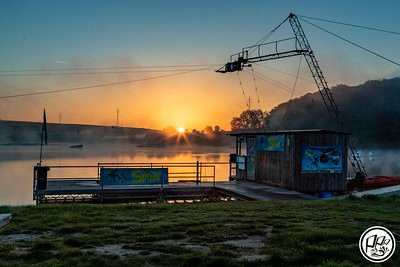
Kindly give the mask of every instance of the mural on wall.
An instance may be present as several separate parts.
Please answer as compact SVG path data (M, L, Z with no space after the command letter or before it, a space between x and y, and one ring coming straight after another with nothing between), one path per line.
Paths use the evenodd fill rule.
M247 138L247 164L247 179L251 180L255 180L255 138Z
M302 163L301 172L319 172L342 173L342 146L302 146Z
M245 158L246 160L245 156L241 156L237 155L236 160L236 168L239 170L245 170Z
M103 185L149 185L168 184L168 168L102 168L100 172L100 184Z
M283 134L276 134L272 135L260 135L256 137L256 149L258 150L271 151L284 151L285 145L285 135Z

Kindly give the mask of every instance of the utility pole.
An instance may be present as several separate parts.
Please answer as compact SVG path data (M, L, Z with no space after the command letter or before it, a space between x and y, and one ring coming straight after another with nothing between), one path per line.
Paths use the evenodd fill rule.
M248 102L248 110L251 110L251 97L249 97Z
M62 119L61 121L62 116L60 112L59 114L59 124L61 124L61 123Z
M119 108L117 108L117 115L116 126L119 127Z

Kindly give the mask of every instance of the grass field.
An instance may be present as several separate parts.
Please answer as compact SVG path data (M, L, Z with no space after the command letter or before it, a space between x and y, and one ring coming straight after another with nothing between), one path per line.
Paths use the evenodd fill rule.
M0 207L0 213L12 213L12 222L0 230L0 266L22 266L26 265L47 266L217 266L313 265L332 266L347 266L370 265L359 253L358 241L361 234L365 229L374 225L384 226L393 231L400 232L400 196L392 196L383 198L371 197L355 198L337 201L309 201L227 202L176 204L151 204L93 205L81 204L49 205L18 207ZM400 247L386 264L393 266L400 266Z

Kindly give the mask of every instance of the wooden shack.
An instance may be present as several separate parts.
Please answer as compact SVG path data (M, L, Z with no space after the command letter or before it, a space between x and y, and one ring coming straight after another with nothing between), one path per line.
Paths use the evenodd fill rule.
M255 131L231 133L230 135L236 137L236 179L243 179L259 183L263 183L287 189L304 192L339 191L345 191L347 187L347 145L348 133L318 129L313 130L291 130L268 132L253 132Z

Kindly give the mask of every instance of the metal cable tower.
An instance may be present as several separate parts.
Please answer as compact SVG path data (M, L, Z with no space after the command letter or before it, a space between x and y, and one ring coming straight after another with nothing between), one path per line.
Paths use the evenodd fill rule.
M291 13L288 18L292 28L297 40L297 43L303 51L307 51L302 55L304 55L314 80L317 86L326 107L331 117L340 128L340 129L344 129L344 124L336 103L328 86L327 82L324 77L321 69L308 41L300 23L299 20L295 14ZM352 141L349 139L349 147L351 155L349 155L349 159L351 164L357 173L358 170L363 176L367 175L365 168L360 158L356 148Z
M293 37L266 43L262 43L243 48L241 52L232 55L229 62L216 71L223 73L229 72L242 71L244 67L250 67L252 63L302 55L304 56L321 96L330 116L338 127L343 131L343 120L336 103L329 88L326 80L304 32L298 18L295 14L291 13L285 21L288 19L295 36ZM364 177L368 175L353 143L349 140L350 155L348 157L351 164L357 175ZM285 42L291 42L294 41L294 50L279 51L279 44ZM273 51L266 54L261 52L267 47L272 47ZM257 51L257 56L249 57L249 51L253 51L250 54L251 56L253 52Z

